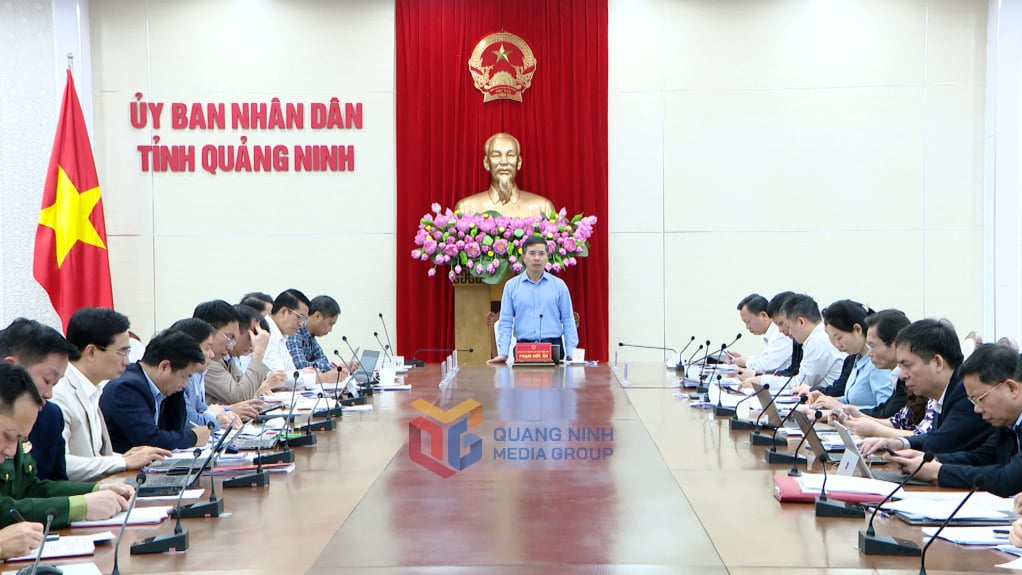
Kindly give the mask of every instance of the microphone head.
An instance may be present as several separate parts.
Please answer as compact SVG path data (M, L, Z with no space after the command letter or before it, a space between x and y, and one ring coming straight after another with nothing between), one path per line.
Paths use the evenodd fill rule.
M468 353L472 353L474 352L474 348L469 348L468 351Z
M193 457L196 458L200 457L202 450L201 448L196 448L193 452Z
M691 335L690 342L695 341L696 337L694 334L692 337ZM622 344L621 344L619 345L624 345Z
M318 398L320 399L324 398L324 396L322 392L318 392L317 395Z
M345 336L347 335L342 335L341 339L346 342L348 341L347 337Z
M769 390L770 388L770 387L769 383L766 383L762 384L762 389L765 390Z
M296 382L300 379L300 372L297 370L293 372L293 378L294 378Z
M823 415L823 413L821 410L817 410L814 415L814 419L817 420L818 420L822 419Z
M47 521L52 521L54 517L55 518L58 513L56 509L57 508L51 507L46 510L45 515L47 519Z
M726 343L722 343L720 347L721 349L721 351L723 351L727 348L727 344Z
M334 349L333 351L334 355L335 355L339 356L340 354L338 349Z
M145 483L147 476L147 474L141 471L139 471L135 478L135 482L137 486L140 486Z
M708 348L711 344L711 340L706 340L705 342L705 346Z
M799 397L799 404L804 404L808 402L808 396L804 395Z
M741 338L743 334L740 332L736 334L736 338L735 339L736 341L740 339L742 339Z
M987 483L987 477L984 473L984 475L979 475L974 478L973 483L973 488L976 490L980 490L984 489L984 488Z
M381 313L378 314L378 315L381 319L383 318L383 314Z
M374 331L373 333L374 337L378 337L378 331Z
M924 453L923 458L923 462L926 463L932 462L934 460L935 456L934 452L930 451L928 451Z
M216 426L215 425L213 422L209 422L206 426L212 432L214 431Z
M819 455L818 460L822 462L823 463L829 463L830 461L830 457L828 453L824 452Z
M623 347L625 344L622 342L620 342L618 343L619 347Z

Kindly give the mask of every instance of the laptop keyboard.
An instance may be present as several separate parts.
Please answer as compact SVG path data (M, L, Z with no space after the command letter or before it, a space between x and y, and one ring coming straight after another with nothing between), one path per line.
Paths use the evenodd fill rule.
M238 450L243 451L261 449L272 449L277 446L278 438L275 436L261 438L255 437L238 438L232 445Z

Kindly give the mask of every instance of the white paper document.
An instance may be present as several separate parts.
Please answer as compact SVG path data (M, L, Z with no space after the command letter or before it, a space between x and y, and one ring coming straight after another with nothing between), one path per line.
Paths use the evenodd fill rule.
M897 487L898 483L860 477L837 475L832 473L828 475L826 487L828 491L835 491L852 493L886 495ZM823 474L802 474L798 480L804 492L820 492L823 482Z
M43 551L42 559L92 555L95 553L95 547L94 538L90 535L85 536L63 536L58 539L46 542ZM5 560L9 562L22 561L34 561L36 557L38 550L34 550L29 553L19 557L9 559Z
M1009 539L1005 527L946 527L938 537L960 545L976 545L989 546L1002 545ZM928 537L932 537L939 527L923 527L921 532Z
M127 523L128 525L151 524L159 523L168 517L172 506L152 506L150 507L135 507L132 511ZM113 517L105 520L85 520L73 522L69 526L73 528L82 527L120 527L124 520L126 512L121 512Z
M945 520L959 504L965 494L959 494L958 500L949 500L933 501L921 499L905 499L885 504L884 509L900 512L933 520ZM1003 504L999 502L992 503L986 499L981 499L977 501L971 499L955 514L955 519L962 520L988 520L1009 519L1011 515L1005 512Z
M63 575L102 575L95 563L91 562L87 563L62 564L58 567L62 570ZM18 570L11 570L9 571L3 571L3 575L15 575Z

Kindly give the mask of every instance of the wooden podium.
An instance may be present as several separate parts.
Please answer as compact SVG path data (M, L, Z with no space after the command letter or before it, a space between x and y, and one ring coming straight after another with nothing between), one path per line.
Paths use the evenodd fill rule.
M507 275L499 284L491 285L468 273L463 273L455 279L454 286L455 338L455 347L459 349L473 348L473 353L459 352L458 359L461 365L480 365L490 359L492 328L487 325L487 316L490 312L499 310L504 285L511 274Z

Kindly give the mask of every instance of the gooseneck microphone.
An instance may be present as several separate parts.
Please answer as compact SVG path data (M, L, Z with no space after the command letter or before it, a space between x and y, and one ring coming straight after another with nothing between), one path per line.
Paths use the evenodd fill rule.
M368 372L363 363L359 361L358 368L364 375L366 379L364 383L358 381L357 376L355 380L357 384L367 390L367 393L371 393L372 389L372 374ZM357 353L351 345L346 336L342 336L342 340L353 354L354 357Z
M264 426L262 430L257 437L255 444L256 457L252 460L256 465L256 470L252 473L247 474L225 479L222 484L223 489L232 488L238 488L265 487L269 485L269 474L263 469L263 459L261 451L261 442L268 429Z
M681 357L675 349L668 347L653 346L637 344L631 344L622 342L618 342L619 347L626 347L646 349L650 349L673 352L679 357L675 370L682 372L684 371L684 363L681 359Z
M770 400L763 408L755 421L757 428L767 428L771 427L771 424L762 424L761 420L764 414L766 414L769 408L775 404L777 398L781 395L791 382L794 376L789 376L788 378L776 394L773 394Z
M175 527L173 533L165 535L160 535L147 538L133 544L130 549L130 555L143 554L163 553L173 551L186 551L189 545L188 532L182 528L180 513L178 513ZM187 478L190 478L196 462L200 461L201 448L196 448L193 453L193 459L188 468ZM182 487L174 509L180 509L183 496L186 489ZM191 484L190 479L185 485Z
M391 361L391 356L389 352L390 347L389 345L385 345L379 337L379 333L374 330L373 335L383 351L384 355L385 362Z
M36 575L40 568L40 562L47 539L49 535L52 523L57 514L56 508L48 508L45 513L46 518L45 523L43 539L38 550L33 564L29 566L23 567L17 571L17 575ZM51 565L47 565L42 567L44 573L60 575L63 570Z
M292 447L317 445L317 437L306 427L304 435L295 425L296 411L297 400L295 396L297 389L297 384L292 391L291 406L284 425L284 431L283 435L285 445ZM299 376L299 371L294 372L296 383Z
M695 341L696 337L694 334L690 339L685 345L678 353L679 361L680 364L681 362L681 357L694 341Z
M735 413L729 421L729 430L751 430L756 429L757 424L752 420L737 418L738 406L757 395L753 393L740 400L735 406ZM762 389L769 391L769 384L762 384Z
M118 564L119 552L119 547L123 538L126 526L139 495L139 487L145 483L146 479L146 473L139 471L135 479L136 486L123 520L114 547L114 560L111 575L120 575Z
M826 484L829 476L827 470L827 464L831 461L828 452L823 452L819 458L823 472L823 482L821 486L821 493L815 499L815 515L818 517L830 517L861 518L865 518L865 510L861 505L828 499L826 492Z
M783 453L777 451L777 435L787 421L789 421L799 407L795 406L782 418L781 423L774 431L771 440L771 444L765 455L765 461L769 464L786 464L791 463L797 466L797 463L805 458L799 458L797 449L794 453ZM803 405L807 402L808 398L804 396L799 399L799 405Z
M920 561L920 566L919 575L926 575L925 562L926 553L931 544L935 541L944 529L961 509L968 500L977 490L981 490L985 487L987 479L985 475L980 475L975 477L971 488L952 512L942 523L922 549Z
M383 329L387 342L387 348L393 352L397 352L393 347L391 339L382 313L378 313Z
M796 448L793 453L796 457L792 461L792 466L788 472L788 476L800 476L801 473L797 466L799 461L797 455L809 437L809 432L806 432L796 446ZM814 413L814 417L809 426L810 430L822 419L823 415L822 411L818 410ZM826 462L821 458L821 465L825 466Z
M886 536L877 536L874 529L874 521L882 506L887 502L912 479L916 476L926 463L930 462L936 457L932 451L926 451L918 466L898 484L898 486L876 505L871 515L865 530L858 530L858 549L866 555L887 555L910 556L920 555L920 548L914 541Z

